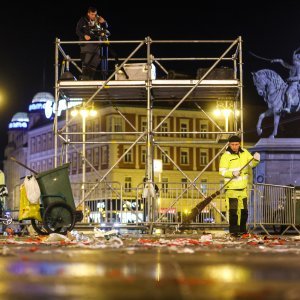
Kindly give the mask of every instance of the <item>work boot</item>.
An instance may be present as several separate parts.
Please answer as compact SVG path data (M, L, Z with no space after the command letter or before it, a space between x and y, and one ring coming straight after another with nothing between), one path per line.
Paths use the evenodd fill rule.
M243 233L247 233L247 228L245 227L247 227L248 211L247 209L242 209L241 212L240 228L240 232Z
M243 235L242 234L238 232L236 233L230 233L230 236L235 238L239 238Z

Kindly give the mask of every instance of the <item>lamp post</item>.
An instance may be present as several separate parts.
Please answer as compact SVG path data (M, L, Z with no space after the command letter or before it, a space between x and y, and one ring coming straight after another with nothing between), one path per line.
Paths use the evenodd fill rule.
M83 108L79 110L76 109L72 110L71 115L74 117L78 115L78 113L80 114L82 121L82 157L81 155L82 163L82 176L81 193L81 197L82 209L84 217L85 217L85 193L86 173L86 118L90 116L94 118L97 114L96 110L92 109Z
M237 117L239 113L239 111L234 109L234 106L232 101L217 101L217 105L215 110L214 111L214 115L217 117L221 117L222 115L225 119L225 131L228 132L229 130L229 119L231 114L234 113Z
M161 176L163 168L162 160L160 159L154 159L153 162L154 175L158 175L159 181L160 183L161 181Z
M161 184L161 176L163 169L163 164L161 159L154 159L153 162L153 166L154 176L158 176L158 183ZM157 208L159 208L161 199L160 195L161 185L159 191L154 200L155 204L154 206L153 204L154 210L154 215L157 211ZM154 184L154 191L155 189L155 182ZM156 215L155 216L156 218Z

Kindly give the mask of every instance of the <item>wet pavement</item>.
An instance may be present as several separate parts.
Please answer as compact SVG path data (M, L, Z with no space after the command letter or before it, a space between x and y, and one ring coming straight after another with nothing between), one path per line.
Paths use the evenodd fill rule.
M206 233L186 236L174 235L163 236L119 235L102 236L81 234L72 240L58 236L46 237L1 237L0 242L0 300L33 299L83 299L182 299L285 299L289 300L300 299L300 240L298 236L287 236L289 237L249 235L234 239L224 234Z

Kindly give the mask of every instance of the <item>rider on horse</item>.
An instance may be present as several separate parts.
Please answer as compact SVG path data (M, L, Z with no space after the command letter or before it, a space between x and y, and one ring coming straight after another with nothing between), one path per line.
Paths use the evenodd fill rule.
M293 64L291 65L285 62L281 59L275 59L270 62L274 63L278 62L284 67L290 70L289 73L289 77L287 80L289 86L286 92L286 106L282 109L288 113L292 112L291 111L291 106L294 104L299 104L298 85L300 78L300 54L297 54L297 52L300 48L297 48L293 53ZM293 104L293 100L294 98L294 103ZM295 100L296 98L297 100L296 102Z

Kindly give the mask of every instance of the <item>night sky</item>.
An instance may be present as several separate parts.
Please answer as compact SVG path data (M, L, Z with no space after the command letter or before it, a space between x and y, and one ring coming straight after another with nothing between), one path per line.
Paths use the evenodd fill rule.
M0 52L0 132L2 137L0 159L3 157L3 149L7 139L6 135L7 125L14 113L21 111L26 111L29 104L35 94L40 91L54 92L54 41L57 36L62 40L78 40L75 31L76 23L90 5L97 7L99 14L106 18L110 26L111 40L137 40L149 36L153 39L235 39L241 35L243 39L244 68L245 86L244 90L247 112L254 112L245 116L245 125L250 137L258 140L257 136L251 132L260 112L267 108L262 99L257 95L252 82L250 72L265 68L270 68L277 71L283 78L288 78L288 71L282 67L271 64L253 57L248 53L251 51L268 58L282 58L290 63L293 50L300 47L300 1L294 0L287 0L276 3L272 1L199 1L196 8L194 2L182 1L181 5L176 5L172 2L164 1L165 8L159 7L162 2L150 1L141 1L139 5L133 4L128 1L119 2L105 1L94 2L84 1L26 1L18 2L13 0L1 7L0 30L1 43ZM300 120L286 123L280 127L278 137L289 136L292 130L294 137L300 137L300 131L295 131Z

